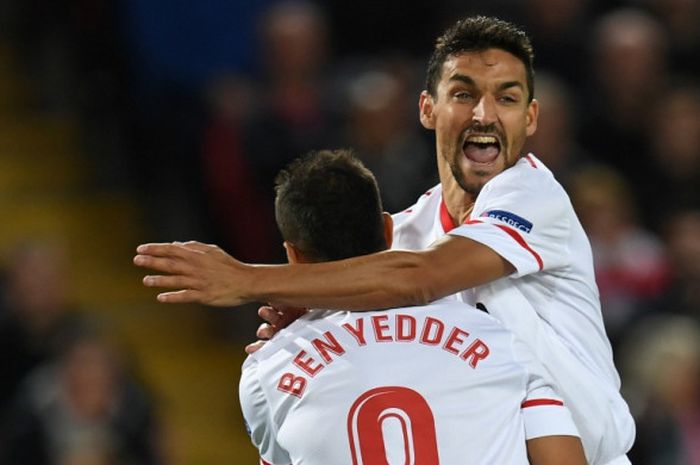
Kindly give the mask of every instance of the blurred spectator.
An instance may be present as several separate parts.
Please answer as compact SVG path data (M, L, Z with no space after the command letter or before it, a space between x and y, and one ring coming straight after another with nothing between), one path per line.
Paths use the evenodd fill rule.
M539 70L553 72L566 80L567 84L576 84L585 73L585 61L581 59L585 51L585 41L581 40L590 22L591 0L528 0L522 3L522 13L525 27L532 36L533 45L536 52L536 65L538 72L536 93L538 93L541 81L539 74Z
M244 261L268 262L279 257L280 245L273 232L276 228L274 217L267 201L266 188L251 167L252 163L245 147L244 132L250 118L255 97L250 84L245 78L237 76L220 76L209 88L210 119L205 131L202 158L204 165L205 184L209 197L211 220L224 248Z
M157 433L151 405L141 390L125 375L118 352L114 347L96 335L82 334L69 342L56 361L47 363L34 370L27 378L6 419L8 425L3 464L44 465L147 465L159 463L156 443Z
M199 237L205 240L209 230L201 159L206 110L200 94L204 85L221 73L250 72L254 66L254 51L253 42L257 20L269 1L246 2L223 0L210 0L206 2L171 2L163 0L143 1L128 0L120 3L124 40L127 45L132 107L129 115L132 119L131 145L126 152L131 154L134 177L139 178L142 195L149 208L151 225L155 227L157 237Z
M263 179L272 181L279 169L292 159L311 149L325 145L334 130L331 109L332 100L328 94L331 90L326 76L328 53L328 26L323 12L311 3L302 1L285 1L275 5L263 16L260 28L261 44L260 57L263 68L259 83L258 94L260 106L250 131L251 157Z
M544 162L562 184L566 187L574 172L583 164L589 161L589 155L579 145L576 139L575 130L577 124L578 108L566 83L551 73L538 73L535 96L540 105L540 112L538 116L538 128L534 135L526 140L525 151L532 152Z
M580 171L573 177L570 190L573 203L591 242L596 278L600 293L603 316L611 343L615 346L621 334L634 319L640 315L642 302L659 296L667 289L669 268L662 242L650 232L643 229L637 222L635 206L630 188L626 181L614 171L604 166L592 166Z
M350 82L348 91L349 111L345 145L354 148L357 155L376 176L381 191L384 210L392 212L400 211L411 205L415 198L438 182L433 151L417 123L415 102L405 96L418 94L411 86L410 76L416 73L408 63L395 63L391 66L369 68Z
M656 312L671 312L691 317L700 323L700 208L680 210L668 216L665 222L664 234L672 267L671 282L667 291L657 299L647 305Z
M11 252L7 265L6 278L2 292L2 307L0 314L0 412L14 395L21 380L34 368L54 356L63 338L80 326L80 319L72 302L69 293L66 252L61 246L54 243L36 241L23 244Z
M623 9L607 14L598 20L592 32L593 77L590 81L593 86L586 101L582 143L592 156L624 173L635 187L647 182L651 173L648 149L649 140L648 135L654 129L650 117L658 101L659 90L665 87L667 80L667 40L662 26L653 17L633 9Z
M263 68L258 83L256 98L257 109L247 129L245 151L254 174L260 185L260 204L267 210L266 214L273 215L273 180L280 169L293 159L313 149L336 145L338 128L332 106L337 99L332 93L326 74L328 61L328 27L326 18L321 10L310 2L291 0L275 4L263 16L260 27L261 47L259 55ZM273 229L277 243L282 244L278 233ZM280 247L279 260L283 259Z
M623 378L623 390L637 421L637 438L630 455L631 462L640 465L700 465L700 324L684 317L660 315L645 321L630 331L622 351L620 364Z
M659 214L672 209L700 207L700 138L700 87L696 85L679 85L670 89L663 94L652 116L654 129L651 133L651 150L654 182L647 182L642 185L640 191L644 193L645 214L648 224L660 227Z
M662 21L666 29L666 34L669 39L671 63L675 74L691 75L696 79L700 78L700 62L697 58L700 54L700 0L646 0L652 10Z

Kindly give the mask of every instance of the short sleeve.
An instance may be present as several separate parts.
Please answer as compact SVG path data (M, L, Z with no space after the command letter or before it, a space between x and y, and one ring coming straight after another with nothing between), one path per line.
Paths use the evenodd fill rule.
M267 401L259 379L258 370L258 363L254 357L248 357L243 365L242 374L239 386L239 394L241 407L247 430L255 447L259 450L262 465L289 465L291 461L286 451L276 442L276 427L272 419L269 403Z
M519 164L501 174L485 185L476 202L470 218L466 223L452 230L449 234L466 237L483 244L494 250L516 268L516 276L522 276L544 270L554 269L568 264L570 255L568 249L572 208L568 197L563 189L548 170L534 168L523 163Z
M529 348L516 338L514 342L514 350L517 360L525 367L527 374L527 394L521 406L525 427L526 440L533 439L538 437L560 435L581 437L574 423L570 412L560 395L556 391L556 387L543 366L534 356Z

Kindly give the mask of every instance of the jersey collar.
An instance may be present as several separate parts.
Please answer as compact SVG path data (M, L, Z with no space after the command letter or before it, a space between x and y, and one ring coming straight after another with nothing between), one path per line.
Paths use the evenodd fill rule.
M457 226L456 225L451 217L449 212L444 201L444 197L441 197L440 206L440 219L442 227L445 233L449 233L453 229Z

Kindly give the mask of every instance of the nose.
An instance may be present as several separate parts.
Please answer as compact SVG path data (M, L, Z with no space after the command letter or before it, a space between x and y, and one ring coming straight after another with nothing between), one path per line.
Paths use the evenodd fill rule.
M473 121L477 122L485 126L496 122L497 118L496 111L496 106L494 100L488 96L484 95L479 100L477 104L473 109L473 115L472 117Z

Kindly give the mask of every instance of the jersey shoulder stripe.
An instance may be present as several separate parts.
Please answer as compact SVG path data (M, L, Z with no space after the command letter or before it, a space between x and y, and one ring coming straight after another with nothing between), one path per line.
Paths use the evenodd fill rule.
M505 232L522 247L530 253L538 264L539 271L544 268L544 263L539 253L532 249L522 236L517 232L508 226L495 224L493 226L497 227ZM484 224L484 222L480 220L468 220L463 224L467 225L472 224Z

